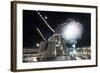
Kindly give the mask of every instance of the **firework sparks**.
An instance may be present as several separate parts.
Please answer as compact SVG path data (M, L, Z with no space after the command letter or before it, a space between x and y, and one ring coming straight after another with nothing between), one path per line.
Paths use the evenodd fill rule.
M66 41L71 42L77 43L76 39L77 40L80 39L82 37L83 31L83 26L80 22L73 19L68 19L66 23L65 21L62 25L62 27L60 31L62 31L60 33L61 35Z

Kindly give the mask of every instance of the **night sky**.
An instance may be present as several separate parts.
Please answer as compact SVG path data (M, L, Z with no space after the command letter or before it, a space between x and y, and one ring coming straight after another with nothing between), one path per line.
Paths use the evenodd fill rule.
M78 39L77 47L81 47L90 46L91 42L91 14L89 13L77 13L65 12L61 12L45 11L39 11L40 13L43 17L55 31L60 25L61 24L69 18L71 18L81 22L83 26L84 30L82 38L79 40ZM43 40L42 38L36 30L36 27L39 28L42 33L47 40L51 35L52 37L53 33L48 27L47 27L43 21L39 16L36 11L30 10L23 10L23 48L29 48L36 47L36 43L41 43L39 42Z

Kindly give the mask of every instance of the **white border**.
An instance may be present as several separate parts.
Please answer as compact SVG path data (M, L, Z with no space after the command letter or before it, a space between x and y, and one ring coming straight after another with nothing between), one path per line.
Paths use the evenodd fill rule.
M66 7L62 6L58 6L42 5L36 5L32 4L34 5L28 4L17 4L17 69L29 69L44 68L59 67L74 66L90 65L95 65L96 61L95 63L96 59L96 39L95 41L96 37L95 35L96 31L96 23L95 25L96 21L96 12L95 8L91 8L77 7L73 7L69 6L71 7L67 6L69 7L65 6ZM23 9L28 10L35 10L50 11L55 11L70 12L87 13L91 13L91 33L92 31L91 36L91 49L92 47L91 52L91 60L82 60L70 61L72 60L68 61L65 61L61 62L63 61L49 62L45 62L29 63L23 63L22 59L23 45L22 47L23 41L22 43L23 39L22 36L23 38L22 32L23 34L23 28L22 30L23 26L23 17L22 19L23 12L22 14Z

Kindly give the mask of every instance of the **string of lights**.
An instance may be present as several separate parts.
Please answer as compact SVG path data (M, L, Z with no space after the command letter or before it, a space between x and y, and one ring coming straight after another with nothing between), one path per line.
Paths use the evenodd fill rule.
M49 29L53 32L55 32L55 31L47 22L40 13L39 11L36 11L37 13L47 26L49 28L51 28Z

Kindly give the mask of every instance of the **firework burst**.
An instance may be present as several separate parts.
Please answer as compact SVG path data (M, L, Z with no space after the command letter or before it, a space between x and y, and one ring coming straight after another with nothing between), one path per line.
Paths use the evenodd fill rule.
M83 31L83 26L80 22L75 20L76 19L70 19L72 18L68 19L67 20L67 21L62 24L60 28L61 28L60 31L61 36L67 41L70 42L74 42L74 43L79 39L82 37Z

